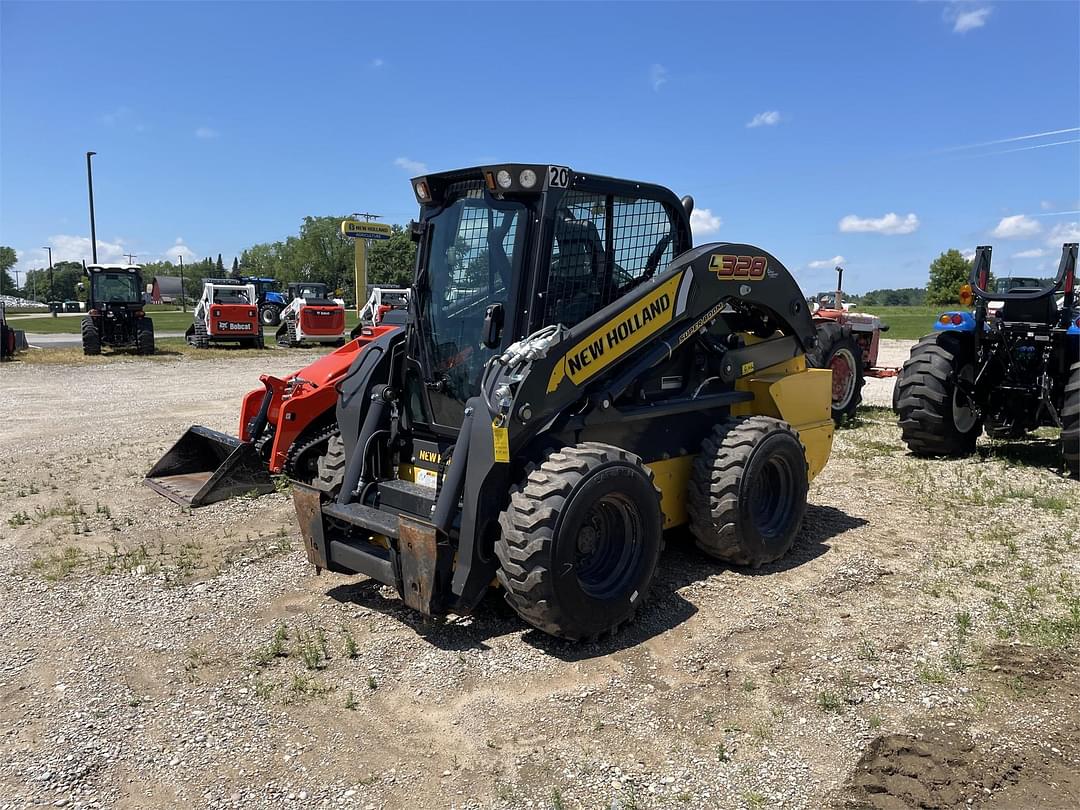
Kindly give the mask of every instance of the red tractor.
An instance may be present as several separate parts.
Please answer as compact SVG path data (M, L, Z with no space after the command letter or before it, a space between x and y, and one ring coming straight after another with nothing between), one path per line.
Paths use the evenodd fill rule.
M189 326L185 334L187 341L196 348L208 348L212 342L234 342L256 348L264 348L262 327L259 317L255 287L251 284L238 284L223 280L209 279L204 282L202 295L193 313L193 324Z
M831 368L833 375L833 393L832 416L837 425L842 423L845 417L853 417L862 399L862 390L865 377L896 377L899 368L878 366L878 359L881 335L890 328L876 316L864 313L853 313L844 307L842 287L843 268L837 266L837 287L835 292L819 296L819 300L814 302L814 319L818 333L818 345L807 359L818 368Z

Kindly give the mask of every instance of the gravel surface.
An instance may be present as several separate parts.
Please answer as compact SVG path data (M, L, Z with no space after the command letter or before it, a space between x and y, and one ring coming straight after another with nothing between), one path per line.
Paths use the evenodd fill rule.
M1056 473L1057 451L1050 440L981 447L972 460L924 461L906 454L889 410L864 408L856 425L838 432L832 462L812 486L804 531L788 558L752 572L702 558L679 531L671 535L651 599L630 629L597 645L567 645L528 629L493 595L473 616L428 623L402 606L395 592L361 577L315 575L304 560L288 497L278 494L184 511L140 485L142 475L190 423L235 433L240 397L265 372L280 374L301 366L316 354L282 352L255 358L41 366L14 364L0 368L0 672L0 809L33 806L101 807L568 808L1076 807L1080 800L1078 485ZM883 362L901 362L907 349L889 340Z

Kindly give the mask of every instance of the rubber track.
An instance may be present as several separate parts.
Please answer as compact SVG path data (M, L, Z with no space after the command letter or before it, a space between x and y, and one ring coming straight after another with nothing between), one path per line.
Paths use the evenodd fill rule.
M753 416L742 418L731 418L717 425L703 442L701 451L695 459L690 480L687 506L691 532L699 549L710 556L736 565L756 567L771 560L762 559L742 544L738 529L739 512L738 503L740 485L749 458L755 446L769 433L778 429L791 433L798 441L798 433L787 423L770 417Z
M652 482L654 473L637 456L613 446L597 443L581 443L549 454L543 462L528 473L525 482L512 490L510 504L500 517L501 535L494 548L500 563L497 577L505 592L507 602L524 620L547 633L574 640L594 638L617 631L618 627L632 619L633 613L646 599L647 593L640 594L631 613L621 622L597 634L587 636L574 626L572 619L561 612L553 598L553 584L549 568L556 525L570 495L589 470L611 461L622 461L641 466ZM661 492L655 490L658 503Z

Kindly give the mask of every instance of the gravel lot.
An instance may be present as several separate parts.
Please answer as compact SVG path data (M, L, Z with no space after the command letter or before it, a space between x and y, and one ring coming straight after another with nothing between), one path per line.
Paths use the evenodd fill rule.
M361 577L315 576L303 558L289 501L284 493L185 512L141 485L142 474L192 422L235 433L240 395L257 384L258 373L297 369L315 355L269 351L261 357L194 361L184 358L54 366L14 363L0 368L0 670L0 806L137 807L575 808L1080 807L1080 530L1080 485L1061 477L1055 445L1046 437L1012 445L980 444L978 457L953 462L914 460L904 449L890 411L866 407L856 425L838 432L831 464L814 484L804 531L789 558L750 573L701 558L678 532L669 541L653 596L632 628L603 643L575 647L528 630L493 596L471 617L427 623L402 607L395 593ZM868 383L866 402L888 405L892 379ZM906 346L889 340L883 362L902 362Z

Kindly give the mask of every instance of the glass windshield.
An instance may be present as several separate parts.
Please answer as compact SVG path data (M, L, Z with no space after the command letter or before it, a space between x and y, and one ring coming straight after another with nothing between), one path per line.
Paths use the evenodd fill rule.
M1000 294L1017 293L1028 293L1035 294L1053 287L1055 278L1041 278L1013 276L994 279L993 292Z
M103 303L124 303L139 302L141 298L137 277L135 273L121 272L96 272L92 274L93 296L95 301Z
M431 231L426 271L419 291L423 332L430 372L449 397L461 403L478 392L482 368L494 351L480 344L487 307L497 302L504 305L507 324L515 320L509 309L511 283L522 262L526 208L518 203L501 203L486 197L479 191L473 191L449 205L429 220Z
M306 284L299 285L296 291L296 297L301 297L307 300L323 300L327 298L327 287L323 284Z

